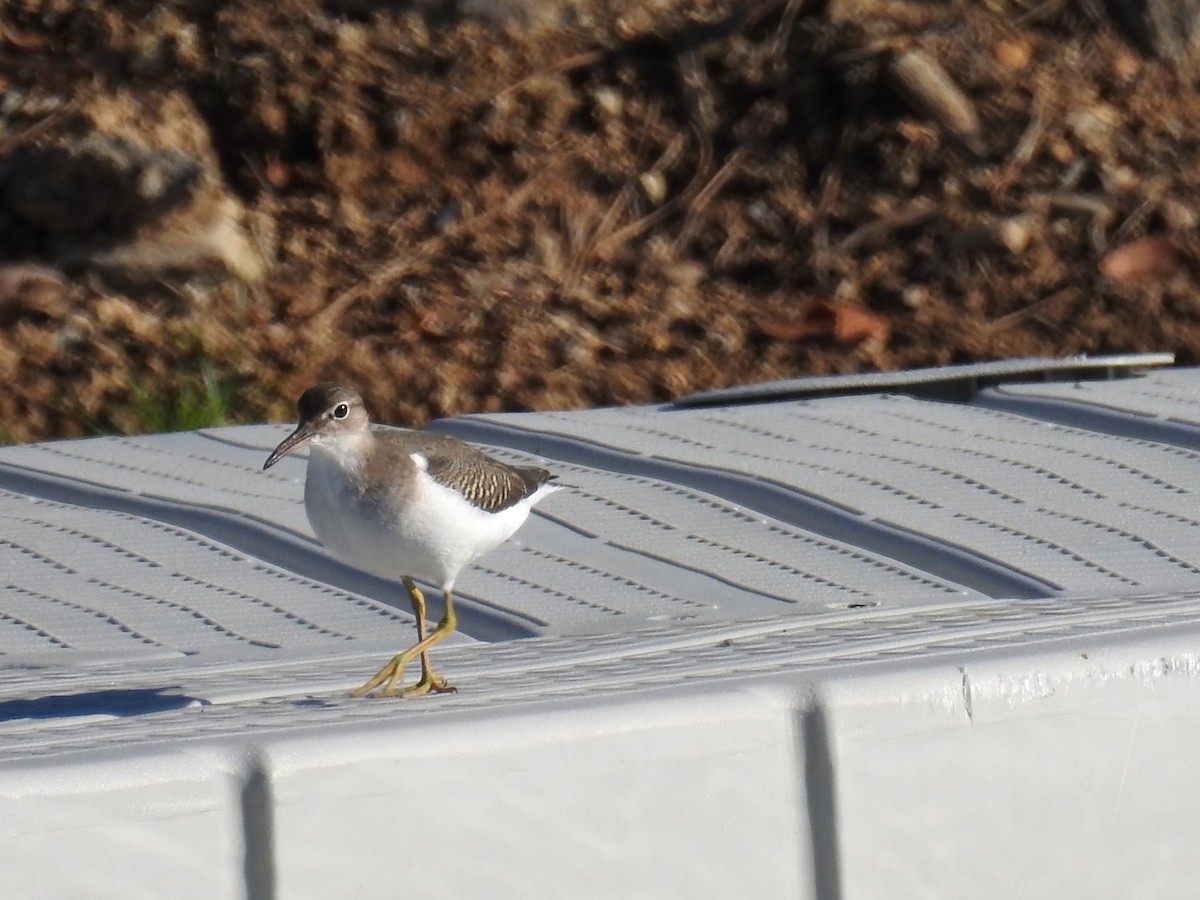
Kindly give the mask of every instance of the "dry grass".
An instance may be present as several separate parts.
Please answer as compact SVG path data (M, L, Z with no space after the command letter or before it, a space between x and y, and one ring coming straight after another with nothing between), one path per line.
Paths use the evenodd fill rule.
M240 420L289 419L293 399L308 383L331 376L360 385L380 419L408 423L472 411L649 402L697 389L770 378L1025 355L1167 349L1196 360L1200 320L1192 274L1200 183L1195 157L1200 94L1164 67L1140 58L1107 26L1012 25L977 4L896 3L871 29L812 16L801 3L665 5L574 3L581 25L527 32L476 21L440 23L381 4L281 3L76 2L23 3L0 38L0 78L25 99L4 115L8 135L33 127L97 85L184 92L205 117L227 183L271 233L259 236L274 265L261 285L189 275L130 292L80 270L64 285L0 280L0 419L18 441L118 430L188 427L198 413ZM907 105L888 79L896 52L915 46L949 72L981 121L982 152L976 153L933 113ZM1133 285L1104 279L1096 264L1112 247L1146 233L1169 237L1183 252L1176 271ZM891 323L885 346L785 336L826 301L860 305ZM46 248L1 207L10 262L24 264Z

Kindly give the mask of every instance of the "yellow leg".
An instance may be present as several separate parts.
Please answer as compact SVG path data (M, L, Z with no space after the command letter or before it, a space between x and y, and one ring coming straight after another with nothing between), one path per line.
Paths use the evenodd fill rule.
M417 696L427 693L456 692L456 688L450 685L447 680L433 671L429 659L429 654L426 650L420 654L422 672L420 680L414 685L401 692L404 696ZM408 592L417 624L418 645L426 640L426 604L422 593L411 578L405 578L404 583Z
M410 579L405 579L405 585L409 592L418 625L418 641L414 646L392 658L372 679L352 692L352 696L359 697L378 691L377 696L384 697L397 696L412 697L455 690L446 679L436 674L429 664L428 651L432 646L444 639L456 629L457 621L453 606L452 595L449 590L444 592L444 613L433 633L425 634L425 602L422 594ZM417 683L407 688L400 688L396 686L408 664L418 656L422 659L422 677Z
M426 602L423 594L411 578L405 577L403 582L410 598L410 604L414 614L418 639L418 644L426 639ZM420 654L423 676L429 673L430 669L428 652Z

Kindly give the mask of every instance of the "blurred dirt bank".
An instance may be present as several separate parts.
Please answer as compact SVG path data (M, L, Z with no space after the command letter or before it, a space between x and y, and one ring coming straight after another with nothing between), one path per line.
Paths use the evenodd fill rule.
M250 421L290 419L294 399L309 382L334 377L360 386L379 420L408 424L475 410L573 407L655 401L704 388L797 375L897 368L1016 356L1169 349L1193 364L1200 356L1200 299L1195 288L1200 208L1200 98L1193 59L1198 4L1051 2L623 2L389 3L354 0L207 3L46 0L5 4L0 55L0 439L23 441L115 430L188 427L177 405Z

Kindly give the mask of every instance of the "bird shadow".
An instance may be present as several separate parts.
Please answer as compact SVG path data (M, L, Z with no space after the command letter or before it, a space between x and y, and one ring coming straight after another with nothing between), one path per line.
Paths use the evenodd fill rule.
M0 700L0 722L30 719L64 719L97 715L121 717L130 717L174 710L194 705L207 705L206 700L174 692L175 688L154 688L150 689L116 689L93 691L83 693L51 695L37 698Z

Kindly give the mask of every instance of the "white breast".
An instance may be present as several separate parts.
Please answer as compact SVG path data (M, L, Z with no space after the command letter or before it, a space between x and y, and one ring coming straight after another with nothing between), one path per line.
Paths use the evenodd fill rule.
M422 456L413 454L414 468L408 471L418 482L407 503L365 503L351 474L336 455L315 446L308 462L305 493L306 512L317 538L340 558L372 574L396 579L408 576L448 589L465 566L511 537L527 517L533 504L556 488L546 484L529 497L507 509L492 514L479 509L452 490L441 485L426 474ZM399 497L394 493L381 496Z

